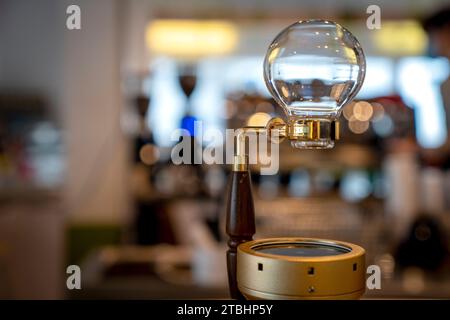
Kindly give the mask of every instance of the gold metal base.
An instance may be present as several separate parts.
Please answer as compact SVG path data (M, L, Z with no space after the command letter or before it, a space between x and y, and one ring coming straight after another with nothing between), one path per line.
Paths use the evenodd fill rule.
M345 242L308 238L273 238L250 241L239 245L237 255L237 276L238 288L247 299L358 299L365 291L365 250L359 246ZM310 250L321 250L321 256L292 255L273 253L272 248L306 248Z

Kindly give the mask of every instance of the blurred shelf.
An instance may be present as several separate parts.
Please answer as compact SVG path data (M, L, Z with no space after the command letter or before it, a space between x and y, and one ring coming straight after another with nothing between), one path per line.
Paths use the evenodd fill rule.
M55 200L59 200L61 197L61 189L53 187L51 188L46 188L28 185L28 186L17 187L7 188L0 188L0 204L18 202L23 203L27 203L46 202Z

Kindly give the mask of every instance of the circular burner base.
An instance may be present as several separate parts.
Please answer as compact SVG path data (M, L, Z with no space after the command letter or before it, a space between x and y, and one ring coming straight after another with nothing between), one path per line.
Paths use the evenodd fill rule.
M237 278L238 286L243 295L250 299L357 299L365 292L365 250L359 246L345 242L321 239L305 238L273 238L250 241L242 244L238 247L237 264Z

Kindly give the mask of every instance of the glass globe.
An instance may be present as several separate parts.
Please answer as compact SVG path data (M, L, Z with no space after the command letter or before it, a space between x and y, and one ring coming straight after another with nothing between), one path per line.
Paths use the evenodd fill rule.
M338 117L343 106L354 98L362 85L365 73L365 58L361 47L357 39L347 30L335 22L323 20L307 20L297 22L283 30L272 42L267 52L264 63L264 76L267 87L276 101L284 110L290 122L309 120L318 120L322 122L332 122ZM331 147L330 141L324 141L316 143L301 141L295 147L309 146L316 147Z

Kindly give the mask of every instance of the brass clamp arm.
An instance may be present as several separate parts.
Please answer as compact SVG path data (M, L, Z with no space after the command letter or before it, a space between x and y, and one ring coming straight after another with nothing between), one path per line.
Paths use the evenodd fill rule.
M236 146L234 158L232 171L242 172L248 170L249 161L249 157L246 150L246 143L247 137L251 134L255 134L257 135L268 132L267 131L266 127L244 127L237 130L236 139Z
M234 158L232 171L242 172L248 170L249 160L246 147L246 141L248 136L252 134L260 135L261 134L266 134L271 141L275 143L280 143L286 136L286 129L287 127L284 121L280 118L272 118L265 127L249 126L238 129L236 136L236 149Z
M298 119L294 117L290 119L287 123L281 118L275 117L270 120L265 127L244 127L238 130L236 137L236 148L232 170L237 172L248 171L249 159L246 148L247 137L252 134L266 134L268 139L273 143L279 143L286 138L290 140L292 145L297 148L309 149L314 148L329 148L334 146L334 141L339 139L339 122L335 121L312 119Z

